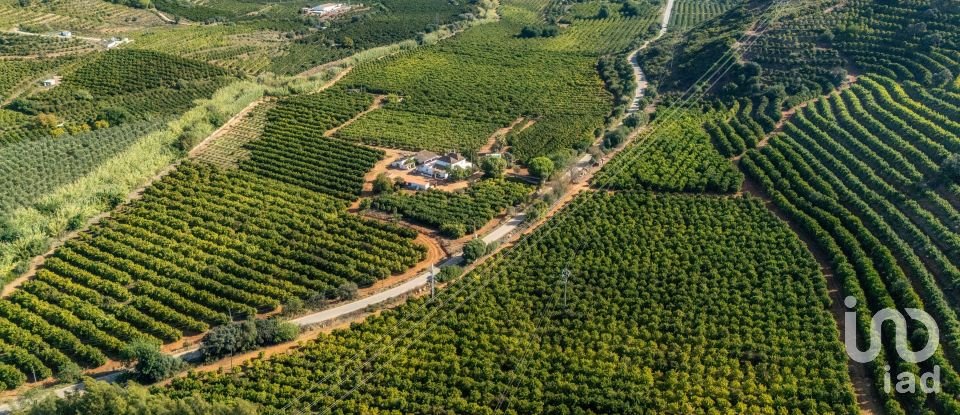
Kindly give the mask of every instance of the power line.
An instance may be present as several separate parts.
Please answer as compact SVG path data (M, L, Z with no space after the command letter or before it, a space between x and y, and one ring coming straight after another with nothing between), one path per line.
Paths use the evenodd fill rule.
M667 109L670 113L656 122L647 138L663 126L669 126L669 122L674 120L681 109L698 95L696 88L704 78L711 88L734 66L733 52L732 48L726 52L727 57L717 61L695 82L680 96L687 96L681 102ZM425 310L436 302L435 306L414 325L419 326L432 317L449 304L449 298L453 298L473 285L473 281L479 281L480 289L475 289L466 300L455 305L452 311L456 311L465 303L469 301L491 281L489 280L463 278L458 281L456 291L447 295L431 299L423 304L423 306L394 323L392 327L397 328L402 324L411 320L415 312ZM525 243L532 238L541 238L566 221L570 214L578 209L580 205L574 205L568 214L557 219L549 222L537 232L525 235L517 245L524 243L521 248L511 254L516 255L533 245L533 242ZM624 154L629 162L616 166L621 170L632 165L643 151L651 142L656 141L656 136L653 141L645 139L636 145L638 150L631 154ZM330 373L321 380L299 394L282 409L287 410L302 397L312 392L319 386L325 383L334 373ZM359 388L373 375L371 374L338 398L333 404L334 406ZM399 341L406 338L415 328L411 327L391 342L391 346L395 346ZM381 355L383 350L389 349L383 347L364 362L357 363L370 364ZM506 256L502 254L484 266L493 267ZM763 23L767 23L774 18L766 17L758 20L754 26L758 27ZM780 4L785 4L789 0L779 0L768 5L768 9ZM427 329L420 332L413 341L419 340L431 330ZM307 411L314 406L323 396L319 396L307 406ZM700 95L705 94L709 87L699 91ZM329 413L332 407L327 407L323 413ZM353 357L358 357L362 351L358 350ZM342 386L346 377L335 386ZM742 49L747 50L756 40ZM604 185L597 190L603 190ZM744 39L749 35L744 34Z

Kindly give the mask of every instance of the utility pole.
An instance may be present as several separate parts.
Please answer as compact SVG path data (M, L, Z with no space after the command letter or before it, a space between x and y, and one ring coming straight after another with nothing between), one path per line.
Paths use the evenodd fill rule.
M562 272L563 295L563 305L566 310L567 304L567 288L569 277L571 276L571 272L568 268L564 268Z
M430 293L431 299L435 297L436 270L435 266L431 264L431 271L429 276L428 274L427 280L430 286Z
M235 350L233 350L234 346L232 345L231 344L230 357L230 370L232 371L234 364L234 356ZM228 312L230 321L229 325L233 323L232 311L233 310L228 308Z

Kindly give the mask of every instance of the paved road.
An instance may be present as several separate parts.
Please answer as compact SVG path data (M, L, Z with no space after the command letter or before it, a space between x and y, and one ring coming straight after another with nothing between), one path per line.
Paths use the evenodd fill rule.
M292 322L301 326L307 326L334 320L382 303L414 291L425 286L428 282L429 270L408 281L402 284L367 297L362 298L352 302L318 312L291 320ZM456 255L447 259L440 264L438 268L444 266L461 264L463 260L462 255Z

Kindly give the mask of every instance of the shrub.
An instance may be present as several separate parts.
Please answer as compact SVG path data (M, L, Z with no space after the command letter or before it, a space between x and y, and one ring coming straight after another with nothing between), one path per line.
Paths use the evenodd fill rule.
M478 259L487 254L488 250L488 246L481 238L477 238L468 242L463 249L463 257L465 262L469 264L474 262Z
M161 352L159 344L143 340L135 340L127 345L121 353L121 357L128 365L134 362L133 372L137 380L148 383L154 383L172 376L184 368L187 364L182 360L173 356L167 355Z
M447 282L452 280L458 277L463 274L463 267L453 265L441 267L439 274L437 276L437 282Z
M296 339L300 332L300 327L293 323L287 322L277 318L271 318L269 319L256 321L257 341L259 345L271 345L290 341Z
M26 380L26 376L19 370L15 367L5 364L0 364L0 385L3 385L4 389L13 389L23 384Z
M536 177L541 179L541 181L546 181L554 171L555 167L554 163L550 158L541 156L533 159L528 163L528 167L531 174Z
M506 160L502 157L486 157L481 163L481 168L483 171L486 178L502 178L507 165Z

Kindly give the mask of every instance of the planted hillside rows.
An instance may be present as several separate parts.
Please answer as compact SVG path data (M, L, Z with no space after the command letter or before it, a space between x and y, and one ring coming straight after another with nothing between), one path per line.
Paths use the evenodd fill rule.
M707 133L702 126L713 122L722 115L714 114L700 115L691 112L677 115L677 118L653 126L649 132L642 133L631 146L623 150L622 156L614 158L594 177L594 185L606 189L644 189L662 191L715 192L722 193L735 192L744 178L713 146Z
M45 90L17 99L9 108L31 115L46 113L55 114L60 120L75 123L85 123L91 126L108 110L121 110L127 114L126 121L152 115L176 115L194 106L194 100L208 97L230 79L231 74L220 68L206 63L150 51L124 48L96 54L82 61L76 69L65 73L61 84L53 89Z
M730 52L739 56L741 63L721 79L710 93L728 103L740 98L768 93L780 95L788 108L830 92L857 74L880 75L901 81L913 80L926 87L955 88L960 70L960 29L954 5L939 1L887 2L871 0L819 2L810 1L791 3L789 12L783 13L768 4L730 2L731 9L693 31L688 31L676 40L653 45L641 57L645 73L656 85L657 92L672 94L688 90L721 57ZM751 32L749 28L759 13L770 18L770 24L760 33ZM705 4L710 2L687 2L680 0L673 15L675 23L684 13L685 3ZM736 50L748 43L749 49Z
M0 186L4 191L0 196L0 214L6 214L19 207L26 206L42 196L59 187L70 183L91 171L103 162L123 150L160 125L155 122L142 122L124 125L120 127L85 133L71 136L23 141L0 148Z
M119 31L165 24L149 11L122 6L109 1L97 0L53 0L38 2L22 2L9 0L0 2L0 27L11 28L20 25L36 30L46 31L65 30L88 33L96 32L98 37L108 37Z
M768 96L763 96L757 99L741 99L735 102L727 116L707 120L704 125L711 141L721 154L727 157L731 157L741 154L747 150L755 148L765 135L775 129L777 123L782 118L782 114L779 110L781 103L775 99L771 100Z
M455 237L474 233L509 206L515 206L523 202L532 192L532 187L524 184L500 180L483 180L472 185L464 191L451 193L437 190L430 190L412 195L398 193L381 196L374 199L372 207L386 212L402 214L405 218L427 224L439 228L446 236Z
M417 34L435 31L438 25L445 25L472 18L478 13L475 3L438 0L385 0L377 3L378 7L358 7L351 11L349 18L331 19L318 19L299 16L299 9L307 4L274 2L267 7L263 3L239 0L223 0L199 2L187 2L175 0L154 0L154 4L159 10L197 22L230 22L217 25L195 25L187 29L158 31L148 34L147 48L202 59L221 66L255 74L267 71L284 75L293 75L326 63L372 48L415 39Z
M340 202L308 190L235 170L228 172L204 165L186 163L147 190L142 198L57 250L30 281L0 303L0 350L10 349L0 363L11 365L27 376L49 377L71 360L85 367L97 367L116 355L133 339L148 339L167 343L178 339L185 333L198 333L232 318L247 318L272 309L290 298L335 297L338 287L350 281L364 287L395 273L401 273L425 257L425 248L412 242L416 232L348 215ZM3 326L8 320L23 331Z
M5 100L14 89L19 85L31 80L69 60L69 58L57 58L53 59L21 60L0 60L0 99Z
M80 67L74 72L64 77L65 84L74 84L87 90L96 96L119 95L159 88L176 88L179 81L216 78L228 74L224 70L202 62L180 58L155 52L132 49L121 49L102 54L95 61Z
M736 5L734 1L722 0L699 1L695 0L677 0L674 6L675 8L672 13L669 27L682 30L690 28L721 14Z
M600 52L582 52L566 51L577 45L577 31L572 29L554 38L522 39L516 36L529 16L514 8L506 8L502 24L478 26L432 47L421 48L360 66L342 81L347 87L383 94L395 94L403 99L359 119L341 132L346 138L406 148L425 147L440 150L479 148L497 128L505 127L521 116L536 120L535 125L507 137L512 153L519 161L572 148L584 149L595 140L594 134L611 110L612 98L597 75L596 67Z
M810 233L828 254L846 294L856 296L861 317L884 307L919 307L933 315L943 336L940 351L929 360L916 365L904 363L891 346L872 368L877 384L882 385L884 363L889 362L895 372L908 371L918 375L940 365L945 391L927 402L913 395L882 395L889 413L915 413L925 410L956 412L960 405L954 398L958 390L956 369L960 363L960 324L956 312L960 299L953 293L960 284L960 235L955 226L960 213L937 168L953 152L945 149L960 144L960 137L946 130L955 124L939 117L935 111L899 92L900 86L888 78L863 77L856 86L800 110L766 148L748 152L741 162L748 174L757 180L778 206ZM868 333L869 319L858 321L860 333ZM913 336L925 336L916 331Z
M767 212L758 200L600 192L578 198L553 228L541 228L497 262L439 292L436 301L415 300L345 330L322 336L294 352L245 363L236 373L195 373L174 380L166 393L176 397L199 393L216 400L242 398L265 406L265 413L329 410L337 414L367 411L417 413L428 407L435 411L458 413L644 413L775 412L853 414L857 411L834 321L823 305L829 300L815 261L789 229ZM566 308L559 280L563 268L572 270ZM728 393L732 384L744 385L734 397ZM429 326L412 326L429 313ZM578 373L575 384L563 379L571 373ZM418 330L416 336L400 335L410 329Z
M0 56L33 56L54 53L80 52L89 50L89 45L79 40L41 37L37 36L28 36L0 33Z
M240 162L240 168L263 176L342 199L352 201L358 197L362 189L364 176L383 155L382 151L323 136L325 131L346 121L362 111L372 104L372 96L365 94L335 90L282 100L266 114L268 122L260 139L249 142L244 147L249 153L249 159Z
M225 129L219 139L210 141L205 148L196 155L196 159L205 162L224 168L232 168L237 167L240 161L249 158L250 153L246 146L251 142L261 138L266 127L267 121L267 113L277 105L273 102L264 102L259 104L238 122Z

